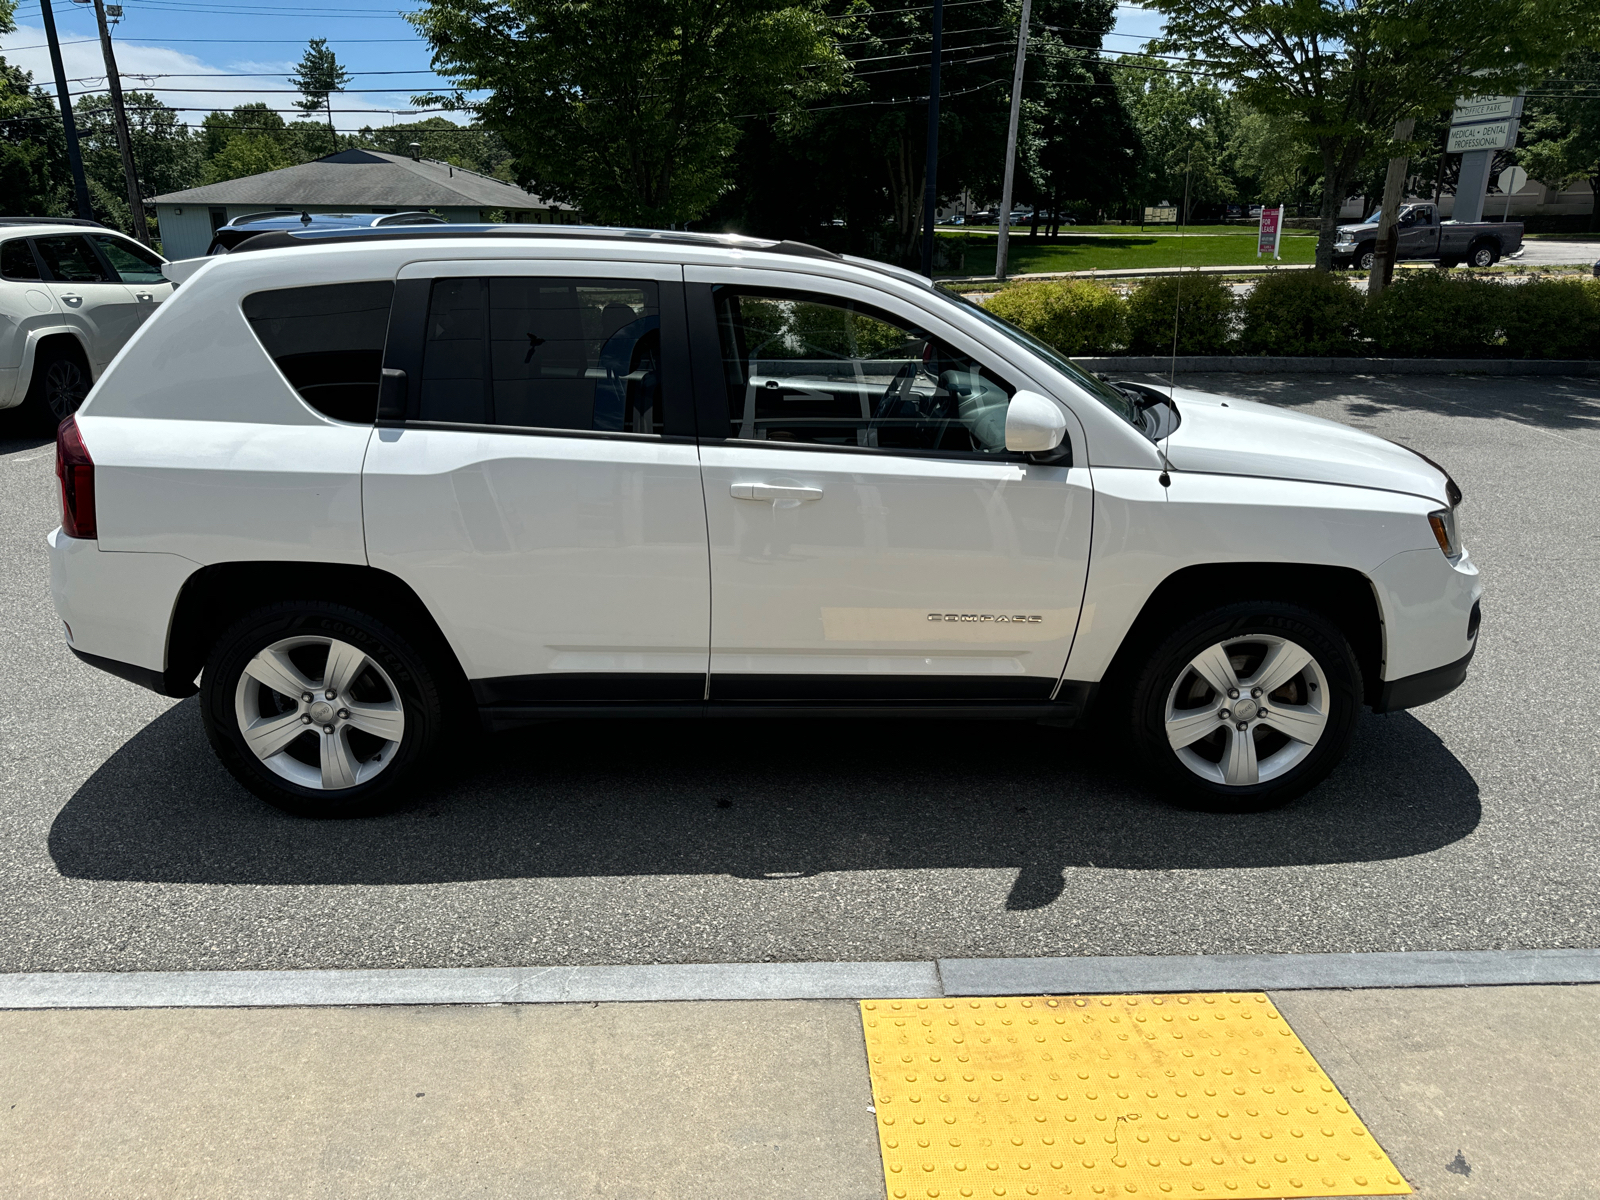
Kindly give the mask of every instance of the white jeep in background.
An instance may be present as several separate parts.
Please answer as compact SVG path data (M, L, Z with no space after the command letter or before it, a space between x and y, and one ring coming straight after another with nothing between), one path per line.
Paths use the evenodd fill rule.
M172 284L160 274L165 259L132 239L91 222L68 219L0 219L0 410L25 404L35 425L55 425L79 408L91 386L127 341L172 292Z
M225 256L168 265L181 285L57 434L64 524L49 536L54 598L69 646L82 660L176 698L195 694L211 745L239 781L273 804L308 815L346 815L389 802L456 721L494 728L571 717L1003 717L1066 726L1100 714L1169 788L1226 809L1282 802L1321 781L1344 754L1363 705L1382 711L1428 703L1462 683L1477 644L1481 585L1458 528L1459 488L1421 454L1345 426L1227 397L1103 382L998 318L908 272L810 247L722 235L526 226L261 233Z

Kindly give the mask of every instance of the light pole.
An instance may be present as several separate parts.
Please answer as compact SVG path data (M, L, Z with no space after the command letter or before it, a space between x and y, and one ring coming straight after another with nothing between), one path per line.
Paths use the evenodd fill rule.
M1003 178L1003 191L998 233L995 278L1003 282L1007 277L1009 238L1009 216L1012 205L1014 170L1026 46L1031 9L1031 0L1023 0L1014 72Z
M93 212L89 197L66 79L50 0L40 0L41 7L60 108L62 113L69 165L73 180L77 213L81 219L93 220Z
M923 274L932 278L936 211L939 102L940 96L940 69L942 53L942 24L943 0L932 0L932 38L925 173L924 222L921 265Z
M150 245L148 226L136 173L119 73L115 59L103 0L92 0L96 15L112 106L113 121L125 176L134 235L136 239L146 246ZM79 3L87 3L91 0L74 0Z

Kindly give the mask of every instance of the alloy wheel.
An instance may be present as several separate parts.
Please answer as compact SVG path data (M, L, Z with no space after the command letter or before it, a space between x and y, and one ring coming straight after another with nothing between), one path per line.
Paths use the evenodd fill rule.
M1233 787L1246 787L1275 780L1305 760L1327 730L1330 699L1328 680L1313 655L1295 642L1275 635L1249 634L1216 643L1194 657L1179 673L1166 698L1163 724L1169 745L1183 766L1206 782Z
M45 369L44 378L45 399L53 415L59 422L77 411L88 393L89 385L85 372L77 361L67 357L52 360Z
M235 690L235 713L244 742L262 763L276 774L304 788L336 792L368 781L391 765L405 732L405 715L399 691L381 665L348 642L326 637L302 636L277 641L259 651L246 663Z
M1360 269L1368 271L1372 270L1375 262L1375 254L1372 252L1365 252L1360 259Z

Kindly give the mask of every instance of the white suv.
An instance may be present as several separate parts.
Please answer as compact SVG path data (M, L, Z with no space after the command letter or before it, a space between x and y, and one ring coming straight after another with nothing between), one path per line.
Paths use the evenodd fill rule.
M131 239L86 220L0 219L0 410L25 404L35 422L53 427L79 407L94 381L144 321L171 294L172 284L161 274L165 259Z
M211 744L239 780L270 803L315 816L367 811L393 797L456 718L494 729L558 716L1005 716L1067 725L1094 714L1125 726L1166 784L1219 807L1264 806L1310 788L1339 761L1363 704L1381 711L1428 703L1462 682L1476 645L1481 584L1460 542L1456 484L1420 454L1343 426L1233 399L1105 383L981 309L905 272L799 245L720 236L611 230L457 228L261 234L225 257L168 266L182 286L126 347L58 438L64 525L50 535L53 593L72 650L85 660L175 698L197 691Z

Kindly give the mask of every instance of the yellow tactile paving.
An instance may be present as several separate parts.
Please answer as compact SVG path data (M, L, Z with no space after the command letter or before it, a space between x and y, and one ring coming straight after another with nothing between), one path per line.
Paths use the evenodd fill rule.
M1020 1200L1025 1197L1306 1197L1407 1194L1412 1190L1268 998L1260 993L862 1001L861 1009L889 1200Z

